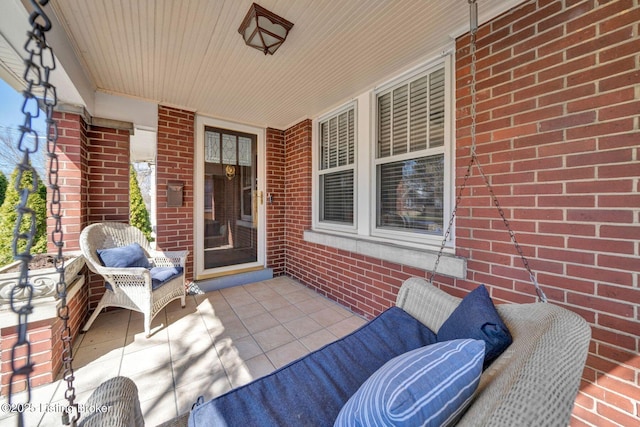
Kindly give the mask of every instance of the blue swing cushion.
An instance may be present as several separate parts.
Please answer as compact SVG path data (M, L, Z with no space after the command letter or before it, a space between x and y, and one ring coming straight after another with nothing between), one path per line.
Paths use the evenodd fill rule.
M196 407L190 414L189 427L227 425L296 426L300 425L317 426L330 425L350 398L368 378L387 362L395 357L412 350L436 343L436 335L420 322L398 307L392 307L356 331L277 370L271 374L236 389Z
M501 318L494 305L485 286L481 285L467 295L440 328L437 333L437 342L459 339L471 339L482 340L486 343L485 351L484 370L500 356L513 341L511 334Z

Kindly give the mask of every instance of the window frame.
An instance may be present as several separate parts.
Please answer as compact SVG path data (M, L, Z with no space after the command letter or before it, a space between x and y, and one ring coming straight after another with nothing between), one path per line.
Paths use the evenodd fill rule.
M453 153L454 138L453 124L455 113L453 104L454 82L452 71L453 55L449 54L438 59L422 65L410 72L389 81L374 90L372 94L372 106L371 124L372 128L370 150L371 165L370 165L372 189L369 207L371 228L370 232L371 236L391 241L420 243L430 246L440 246L447 226L452 207L451 203L455 189L453 185L454 162ZM442 207L443 216L442 233L436 234L405 231L378 226L378 190L379 184L378 165L407 160L433 156L444 154L443 198ZM382 158L378 156L378 99L382 96L430 74L442 67L444 71L444 142L441 147L427 148L419 151L403 153ZM453 242L453 231L448 242ZM411 127L407 126L409 133Z
M358 228L358 126L358 105L357 101L351 101L313 120L312 129L313 134L312 143L313 152L312 157L313 191L312 202L313 228L315 228L339 232L350 233L355 233ZM326 122L341 115L349 110L353 110L353 124L354 144L353 163L349 165L337 166L326 169L321 169L322 155L321 125ZM321 195L322 190L321 183L321 176L327 174L338 172L348 171L346 170L353 170L353 224L348 224L332 221L325 221L321 220L321 210L322 206Z

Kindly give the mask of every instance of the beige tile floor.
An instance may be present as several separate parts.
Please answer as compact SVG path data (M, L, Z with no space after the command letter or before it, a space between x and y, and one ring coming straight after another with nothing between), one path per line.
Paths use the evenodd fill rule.
M103 312L88 332L80 336L75 344L74 363L77 402L85 402L93 390L104 381L118 375L128 376L137 384L146 425L154 426L188 411L200 394L207 400L264 375L356 329L365 323L364 319L289 278L279 277L270 280L199 295L188 296L185 309L180 307L179 301L174 301L153 320L151 338L144 338L141 314L123 310ZM33 389L31 399L33 411L25 416L26 426L61 426L60 413L46 410L63 404L66 385L58 382ZM0 411L0 425L16 425L10 414ZM18 396L15 402L26 401Z

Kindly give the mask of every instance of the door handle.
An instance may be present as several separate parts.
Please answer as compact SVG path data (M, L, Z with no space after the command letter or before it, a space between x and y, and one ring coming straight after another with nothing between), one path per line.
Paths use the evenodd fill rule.
M254 193L254 196L256 200L256 204L259 202L261 206L264 202L263 191L258 191L257 189Z

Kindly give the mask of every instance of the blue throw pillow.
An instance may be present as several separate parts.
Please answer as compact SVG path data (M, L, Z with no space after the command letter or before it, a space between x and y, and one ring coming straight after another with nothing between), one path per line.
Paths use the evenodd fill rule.
M119 268L138 267L149 268L150 266L149 262L143 249L137 242L126 246L97 250L98 256L105 267L114 267Z
M437 333L437 341L444 341L458 339L473 339L486 341L486 352L484 364L484 370L497 358L501 355L512 342L511 334L499 315L493 303L485 286L481 285L466 296L450 316L443 324Z
M436 426L451 425L456 422L470 401L478 385L482 370L482 362L484 358L484 342L470 339L441 342L416 349L403 354L389 361L373 374L344 405L333 426Z
M158 288L170 280L182 274L184 268L180 267L154 267L150 269L152 281L152 289L156 289Z

